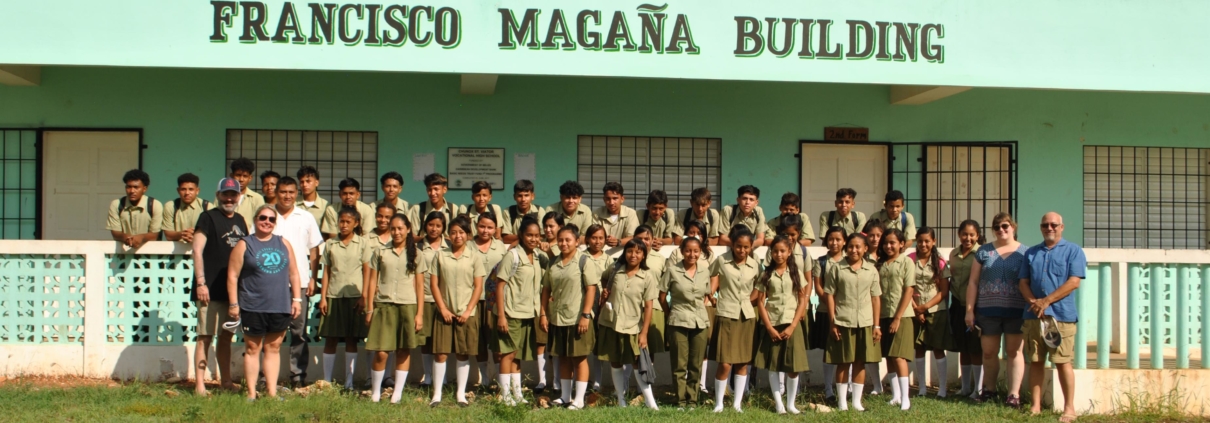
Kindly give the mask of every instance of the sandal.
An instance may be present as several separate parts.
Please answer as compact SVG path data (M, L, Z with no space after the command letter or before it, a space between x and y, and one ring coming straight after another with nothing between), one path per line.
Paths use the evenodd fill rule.
M1005 399L1005 404L1012 408L1017 409L1021 409L1021 401L1019 396L1014 395L1010 395Z

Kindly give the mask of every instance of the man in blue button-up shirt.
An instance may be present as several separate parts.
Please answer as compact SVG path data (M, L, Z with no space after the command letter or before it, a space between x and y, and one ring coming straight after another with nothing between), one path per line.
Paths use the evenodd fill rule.
M1045 242L1029 249L1020 272L1019 290L1031 306L1023 313L1026 356L1030 363L1030 387L1033 399L1041 398L1041 389L1047 356L1058 369L1060 385L1064 396L1064 412L1061 421L1073 421L1076 416L1074 405L1074 375L1072 361L1075 346L1074 341L1078 316L1074 292L1079 286L1086 273L1087 259L1081 247L1062 238L1063 225L1061 216L1053 211L1044 215L1041 222L1041 231ZM1058 348L1051 348L1045 343L1040 316L1051 316L1062 338ZM1041 413L1041 401L1035 400L1031 406L1031 413Z

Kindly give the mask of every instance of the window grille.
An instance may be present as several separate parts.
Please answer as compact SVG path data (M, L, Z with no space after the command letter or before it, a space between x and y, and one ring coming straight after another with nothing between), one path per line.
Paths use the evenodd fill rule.
M954 247L958 245L957 228L965 219L974 219L980 223L988 240L995 239L989 224L997 213L1007 212L1015 216L1017 193L1016 142L993 143L929 143L892 145L891 186L905 194L905 209L915 215L917 227L929 226L937 231L938 247Z
M252 183L257 192L262 192L259 175L267 170L273 170L284 176L294 177L298 169L304 165L315 166L320 176L319 195L331 202L339 201L339 182L348 176L359 181L361 188L361 201L368 203L376 200L379 194L377 166L378 162L378 132L228 129L227 135L226 166L223 173L228 175L231 162L244 156L256 164L257 170Z
M647 197L651 190L662 189L669 197L669 210L679 211L690 207L691 193L697 187L707 187L712 194L713 208L721 209L720 193L721 165L721 139L716 138L585 136L578 137L578 179L586 191L583 203L593 208L603 205L601 190L606 182L618 182L624 187L626 200L625 204L639 211L645 209Z
M37 239L37 230L39 217L38 204L38 148L39 134L38 130L22 129L1 129L0 134L0 239Z
M1099 248L1188 249L1207 249L1207 213L1210 208L1210 149L1114 146L1084 146L1084 246Z

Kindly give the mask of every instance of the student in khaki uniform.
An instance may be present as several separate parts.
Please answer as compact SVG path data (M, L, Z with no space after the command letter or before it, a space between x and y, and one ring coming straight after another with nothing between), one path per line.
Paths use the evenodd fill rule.
M322 226L324 214L330 202L318 195L318 188L320 181L320 177L316 168L312 166L306 165L301 167L296 173L297 178L301 195L297 200L296 206L310 213L315 219L317 226Z
M375 213L374 217L375 227L371 230L366 231L364 236L370 243L371 248L375 249L391 246L393 241L390 229L390 221L398 211L390 204L386 203L382 203L377 205L374 209Z
M380 178L380 183L383 194L383 198L371 203L371 207L377 209L380 204L392 205L395 213L407 215L410 209L409 203L405 200L399 197L404 185L404 180L402 174L392 171L383 174Z
M412 206L409 212L409 217L413 220L422 220L430 213L434 211L439 211L444 214L447 222L450 222L459 212L461 208L457 205L446 201L445 195L448 191L448 181L446 177L438 173L434 173L426 176L424 180L428 200L419 203ZM421 228L417 228L417 236Z
M772 240L776 235L776 230L780 225L783 217L791 215L797 215L800 219L798 227L799 238L795 241L803 246L811 246L816 238L814 229L810 223L809 219L805 213L801 213L801 199L797 194L790 192L783 194L779 208L781 214L768 221L765 236L765 246L772 245Z
M497 280L496 292L497 310L501 310L495 323L498 333L498 350L501 355L499 383L502 398L507 405L528 404L523 397L519 361L532 360L537 356L537 321L543 312L541 304L541 285L544 272L542 263L547 257L537 248L541 236L538 223L525 218L519 227L520 242L509 250L502 259L494 276Z
M873 262L876 261L881 254L881 240L886 230L880 221L874 220L869 220L864 226L861 232L866 235L870 243L870 247L866 259Z
M499 355L495 354L497 338L493 326L497 313L495 309L495 282L492 276L484 279L484 286L476 314L480 321L480 332L479 349L476 358L479 375L479 382L481 386L487 386L492 379L488 372L489 359L488 352L493 352L495 361L499 363ZM506 253L508 248L496 235L498 230L496 216L490 213L483 213L472 221L476 227L476 233L473 246L473 252L477 253L483 262L483 266L491 275ZM497 372L499 367L494 367Z
M264 197L260 194L248 188L254 177L256 167L254 162L246 158L240 158L233 161L230 166L230 177L240 184L241 192L240 202L237 208L237 213L244 217L247 225L250 229L254 225L252 220L256 210L265 203ZM219 200L216 198L211 202L216 204Z
M432 337L433 351L436 355L433 370L434 375L433 394L430 407L438 406L442 399L442 389L447 365L446 361L449 354L454 354L456 358L456 402L463 407L470 405L465 394L470 368L469 357L477 353L479 338L479 321L475 314L486 274L482 260L469 243L471 221L465 216L458 216L451 223L449 231L450 250L439 253L431 266L431 289L437 308Z
M824 279L831 267L839 265L844 259L845 235L843 229L837 227L827 228L823 238L824 244L827 252L817 258L811 270L816 290L819 296L819 308L815 313L815 319L809 331L809 348L823 350L829 341L830 327L833 320L827 307L826 293L824 291ZM836 399L832 381L836 380L836 365L825 361L823 365L823 374L825 402L830 403Z
M585 271L590 279L601 280L601 274L615 266L614 258L609 254L605 253L605 229L600 225L595 224L590 226L580 235L585 241L587 248L584 252L589 258L589 262L596 266L586 266ZM607 372L607 362L598 360L596 354L590 354L588 359L593 390L599 392L601 379ZM596 316L600 315L601 301L596 301L593 309ZM598 323L595 318L592 323L595 331Z
M584 394L588 384L589 372L587 357L592 353L596 335L593 323L593 306L596 302L599 283L599 273L591 270L596 264L590 262L589 256L578 249L579 229L572 225L564 225L557 233L557 241L563 254L553 259L543 281L541 304L545 308L538 323L548 331L550 339L549 345L556 360L561 396L555 403L576 410L585 408ZM572 395L574 378L574 400Z
M366 349L374 352L371 373L372 401L379 402L389 353L396 355L394 370L394 387L391 399L392 405L400 402L410 367L410 352L423 343L422 328L423 314L418 302L423 298L428 263L420 258L420 253L412 239L411 223L404 214L394 214L389 221L391 240L389 246L376 248L370 262L370 274L365 280L362 291L366 309L366 319L369 327Z
M109 208L106 229L110 231L114 240L132 248L138 248L147 242L157 240L161 232L163 206L153 198L145 195L150 182L150 177L145 171L134 169L125 173L123 177L126 196L112 201Z
M917 233L917 228L914 217L912 214L905 211L905 198L903 193L897 190L893 190L884 196L884 208L871 216L869 220L878 220L883 222L883 226L889 229L897 229L901 230L909 241L905 243L904 248L910 248L914 244Z
M657 284L663 280L667 259L658 252L652 249L653 240L651 227L640 226L635 230L633 238L642 241L648 248L646 257L648 272L657 279ZM666 317L665 308L657 307L653 309L650 327L648 331L648 339L649 351L652 355L666 352L667 348L665 335Z
M199 187L200 180L196 174L186 173L178 176L178 186L177 190L179 198L164 204L163 219L161 225L165 238L170 241L178 241L184 243L192 243L195 226L200 215L215 206L207 201L198 199Z
M736 204L723 207L721 214L722 221L720 228L721 235L720 240L720 245L729 245L731 241L728 235L735 226L745 226L753 235L754 247L764 245L767 228L765 215L759 205L760 190L756 187L751 185L743 185L737 191L737 197Z
M752 343L755 338L757 316L750 299L759 270L759 260L752 256L754 236L746 226L740 225L734 228L728 237L732 240L729 251L718 258L711 267L711 297L717 295L715 320L712 325L712 339L708 353L708 358L718 363L715 379L715 412L722 412L724 407L723 397L734 365L739 367L735 371L735 389L732 407L738 412L742 412L743 393L746 388L749 370L747 364L751 362L753 357Z
M829 267L824 278L825 299L831 322L827 346L825 350L825 362L839 367L835 378L838 408L843 411L848 411L848 397L851 387L854 410L863 411L862 399L864 384L855 381L865 381L865 366L867 362L877 363L881 358L880 351L876 344L883 337L879 323L882 293L876 264L865 260L869 240L859 232L847 235L845 246L845 261Z
M691 194L691 207L684 210L677 219L677 224L672 231L673 237L685 236L690 224L694 222L702 222L706 230L704 236L708 246L719 245L719 239L721 235L722 218L717 210L711 209L712 201L712 196L709 190L703 187L694 189Z
M266 170L260 174L262 196L265 200L265 204L276 205L277 196L276 195L276 186L281 177L280 174L272 170Z
M665 245L679 245L679 241L673 234L676 223L674 213L668 210L668 199L666 193L661 190L652 190L648 197L645 210L640 214L639 224L651 227L653 232L654 249L658 251Z
M950 309L962 314L967 309L966 302L971 270L976 258L976 253L985 241L981 226L977 221L968 219L959 224L958 229L959 246L951 250L948 261L948 266L951 276L951 302ZM982 363L982 349L980 333L968 330L963 319L958 316L951 316L951 351L960 353L961 387L958 396L978 397L983 384Z
M897 376L891 385L893 395L890 405L900 405L901 410L910 410L909 363L914 357L915 332L913 319L915 315L912 305L916 282L915 266L906 255L901 254L904 236L898 229L888 229L880 242L880 253L877 265L879 272L880 287L883 293L881 301L880 326L887 329L887 336L881 338L882 354L886 359L888 372L894 371Z
M594 223L592 212L586 207L581 207L581 202L584 192L583 186L578 182L568 180L559 187L560 201L551 205L546 208L546 212L555 212L563 217L564 223L573 224L579 227L587 227Z
M800 414L795 404L798 386L798 374L809 370L807 354L804 321L811 285L809 280L792 258L791 251L800 246L795 238L778 235L771 246L771 259L755 286L755 290L759 292L756 303L762 326L758 331L757 344L754 362L755 366L767 371L777 414ZM784 388L786 397L785 403L782 398Z
M362 285L370 270L369 262L373 252L371 245L362 235L360 225L361 216L354 209L341 209L338 222L339 230L337 237L327 240L323 254L324 276L321 297L318 307L322 317L319 328L319 335L325 339L323 358L324 380L331 382L338 343L345 342L345 388L352 389L356 363L358 342L366 335L363 312Z
M625 395L628 389L630 371L637 365L641 350L649 347L648 336L652 318L653 302L657 297L659 281L648 271L647 246L639 239L633 239L624 245L622 255L623 265L610 268L601 277L603 304L598 322L599 328L596 342L598 359L610 362L612 375L618 407L627 407ZM651 385L639 376L638 384L648 408L658 410Z
M447 224L446 216L443 212L433 211L426 216L421 226L424 236L418 246L423 260L431 264L440 253L450 249L449 242L442 236L446 232ZM431 290L431 284L424 283L423 326L422 333L426 339L421 348L422 363L425 373L419 386L423 389L430 387L433 382L432 368L433 364L432 341L432 331L436 309L436 305Z
M839 226L845 230L846 236L859 231L865 226L867 219L864 213L853 210L855 203L857 192L851 188L841 188L836 192L835 206L835 210L821 213L819 219L819 229L824 230L833 226Z
M686 238L696 238L701 244L701 259L707 261L704 270L707 274L716 257L706 244L706 230L705 223L701 221L695 221L686 225L685 236L678 242L683 243ZM707 385L708 376L706 371L709 367L710 360L703 358L700 369L698 389L701 394L709 395L710 392ZM666 268L670 269L674 265L683 261L685 256L679 248L672 251L667 260ZM707 322L713 322L716 314L714 302L715 297L708 297L704 306L707 314ZM712 340L713 331L706 331L706 342L708 346Z
M519 180L514 184L513 191L514 205L507 208L504 215L498 217L500 237L503 242L510 245L516 244L518 240L515 230L523 219L528 217L538 221L548 212L543 208L533 204L535 188L531 180Z
M626 243L639 225L639 219L635 210L625 205L624 187L616 182L609 182L604 185L603 192L604 205L593 211L593 222L601 225L607 230L606 245L610 247L616 247Z
M461 206L459 213L468 215L472 222L477 222L480 215L489 213L497 217L503 216L503 212L500 206L492 203L492 188L487 182L481 181L477 181L471 185L471 197L472 203L467 205ZM477 235L477 226L472 226L472 236ZM496 237L499 238L498 232Z
M670 261L660 285L659 303L667 315L667 331L678 405L682 409L700 404L699 397L701 385L692 383L700 381L710 334L709 316L706 309L706 303L710 302L711 279L708 262L703 255L703 245L700 238L687 238L678 246L683 258L679 263Z
M951 338L948 311L948 304L950 280L949 270L936 248L936 235L933 229L927 226L920 228L916 238L917 244L916 251L908 255L915 268L916 294L913 300L913 310L915 314L916 340L915 370L919 396L925 396L928 383L925 373L926 362L925 357L926 351L932 351L940 381L946 381L947 373L945 350L949 348ZM947 397L947 383L940 383L938 387L938 398Z
M340 202L330 204L324 214L321 230L325 239L335 236L338 230L337 218L343 208L354 208L362 218L359 224L363 231L376 226L374 219L375 212L373 208L361 201L360 183L355 178L346 178L339 183L339 190Z
M791 259L795 262L796 266L805 277L811 275L815 261L810 258L807 248L796 241L801 238L802 221L799 215L793 214L785 217L779 221L778 225L775 229L774 236L784 236L791 240L795 241L791 249ZM767 248L763 262L767 265L771 262L772 248ZM807 296L809 300L811 292L808 292ZM809 279L807 285L811 285Z
M557 212L549 211L540 220L541 236L538 249L543 252L549 257L554 257L561 256L561 252L558 246L557 239L557 231L568 222L564 221L564 216Z

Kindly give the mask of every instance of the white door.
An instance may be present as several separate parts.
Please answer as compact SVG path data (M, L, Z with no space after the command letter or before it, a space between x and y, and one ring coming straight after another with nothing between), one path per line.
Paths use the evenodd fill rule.
M49 131L43 135L43 191L43 240L94 240L111 239L110 233L105 227L110 202L125 195L122 177L125 172L139 167L139 134L135 132L101 132Z
M858 193L854 210L863 212L868 216L882 209L882 201L888 190L888 150L886 145L852 144L819 144L803 143L801 147L801 197L804 211L811 219L812 226L818 226L818 216L822 213L835 210L835 194L839 188L852 188ZM827 229L815 227L817 236L822 236Z

